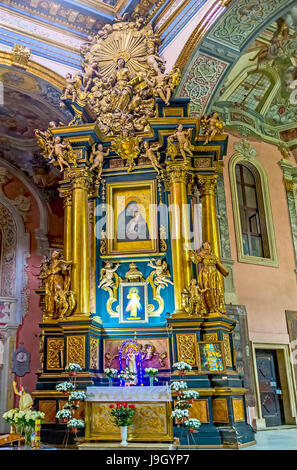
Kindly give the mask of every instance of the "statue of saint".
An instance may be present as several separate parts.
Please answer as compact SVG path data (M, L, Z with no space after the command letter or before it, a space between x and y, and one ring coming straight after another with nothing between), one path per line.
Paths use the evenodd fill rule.
M201 290L205 290L203 294L204 300L208 314L225 314L226 312L224 298L224 291L222 278L220 274L227 276L229 273L227 269L220 263L217 257L212 252L211 247L209 242L204 242L201 251L199 252L191 250L190 255L192 261L197 264L202 263L202 268L199 273L198 278L199 286Z

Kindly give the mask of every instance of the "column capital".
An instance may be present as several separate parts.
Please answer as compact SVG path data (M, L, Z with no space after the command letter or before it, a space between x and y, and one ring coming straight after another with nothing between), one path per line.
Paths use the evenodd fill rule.
M183 162L167 162L167 174L169 179L169 183L170 185L174 183L181 183L188 184L192 177L191 173L189 173L189 167L187 163Z
M200 196L202 197L207 195L211 196L215 196L216 194L216 188L218 175L217 174L213 174L211 175L198 175L198 187L200 192Z
M90 193L93 188L93 175L88 168L84 167L73 168L69 169L65 172L64 181L70 184L71 189L83 189L88 191Z

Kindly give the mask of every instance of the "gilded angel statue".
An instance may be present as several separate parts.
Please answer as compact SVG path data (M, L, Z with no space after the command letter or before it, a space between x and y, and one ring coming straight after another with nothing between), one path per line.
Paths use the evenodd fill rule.
M202 268L199 272L198 279L199 287L203 293L203 296L207 312L207 314L225 314L226 312L224 297L224 292L223 281L221 275L226 276L230 273L220 262L218 258L213 253L209 242L204 242L201 251L199 252L192 250L189 252L191 260L196 264L201 264Z
M108 288L113 288L115 284L114 277L114 275L116 271L120 265L120 263L117 263L113 268L113 263L111 262L106 262L105 266L101 269L100 274L100 280L98 286L98 288L102 288L104 290L108 290Z
M158 260L157 258L155 265L151 262L155 260L150 260L147 266L151 267L154 271L151 274L153 279L154 285L158 287L159 286L162 288L168 287L168 283L172 285L174 285L173 280L172 282L169 278L171 277L166 261L159 258Z
M219 134L223 134L223 125L222 121L217 112L211 113L213 114L203 116L201 120L202 130L203 128L204 136L206 137L205 141L203 145L206 145L207 143L212 141L215 135Z

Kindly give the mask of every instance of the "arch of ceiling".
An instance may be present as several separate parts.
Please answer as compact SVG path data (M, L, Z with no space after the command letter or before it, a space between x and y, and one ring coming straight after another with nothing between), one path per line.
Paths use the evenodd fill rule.
M295 0L233 0L202 39L199 35L199 24L191 37L198 40L188 40L175 63L183 69L182 80L176 92L176 97L189 97L191 101L191 113L198 116L207 111L213 106L219 91L222 87L228 75L248 47L268 25L284 15L296 4Z

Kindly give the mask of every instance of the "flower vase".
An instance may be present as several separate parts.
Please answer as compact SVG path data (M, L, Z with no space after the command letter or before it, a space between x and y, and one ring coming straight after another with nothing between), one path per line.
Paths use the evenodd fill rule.
M121 436L122 441L121 442L121 446L126 446L128 445L127 438L127 428L129 427L125 426L120 426Z
M153 376L149 376L150 387L151 386L153 386L154 378Z
M15 434L16 432L16 425L15 424L11 424L10 427L10 434Z
M113 379L110 377L108 377L109 386L111 387L113 384Z
M26 427L25 430L25 446L31 447L31 442L33 429L30 427Z

